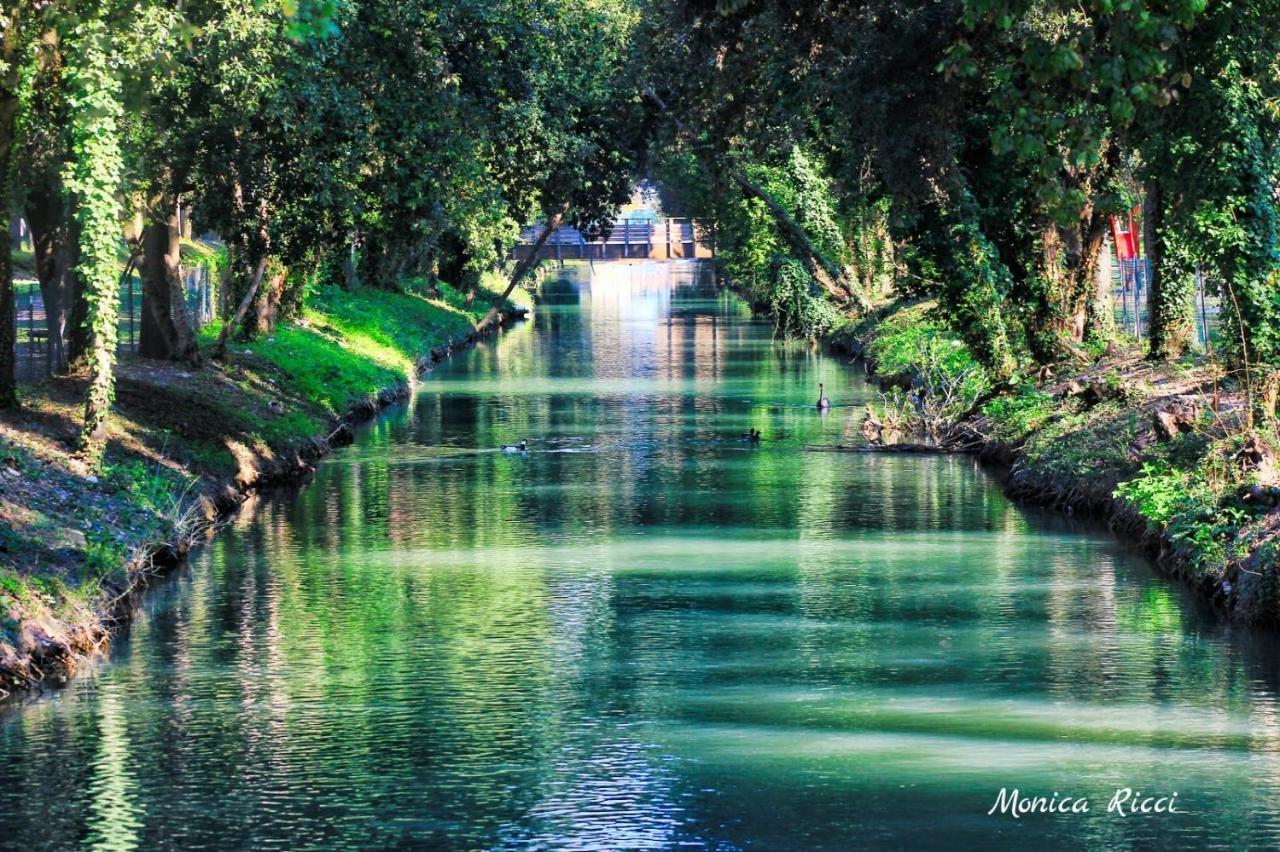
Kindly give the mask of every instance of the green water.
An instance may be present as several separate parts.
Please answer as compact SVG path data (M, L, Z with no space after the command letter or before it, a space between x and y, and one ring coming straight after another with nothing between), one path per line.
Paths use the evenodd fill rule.
M381 417L298 491L260 499L174 579L156 588L108 663L62 692L0 715L0 845L16 848L246 847L839 848L1141 848L1280 845L1280 656L1273 640L1231 634L1106 534L1012 506L972 459L809 453L804 446L854 441L867 386L856 368L801 345L782 345L731 296L716 292L689 267L600 265L596 275L550 283L536 319L438 368L410 403ZM987 815L1001 787L1091 798L1090 814ZM1119 816L1104 809L1118 786L1178 797L1179 814ZM811 407L821 380L838 406L824 419ZM766 435L758 449L737 440L752 425ZM493 450L528 437L527 456Z

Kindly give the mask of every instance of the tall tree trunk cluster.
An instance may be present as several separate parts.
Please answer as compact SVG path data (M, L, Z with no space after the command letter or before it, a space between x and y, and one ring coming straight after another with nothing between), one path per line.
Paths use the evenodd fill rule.
M18 17L21 13L16 5L13 9L0 12L0 20L5 26L0 36L0 58L5 63L6 71L0 79L0 212L7 225L10 213L9 202L12 196L12 169L17 115L19 104L19 40ZM16 302L13 281L13 244L7 238L0 250L0 409L15 408L18 404L15 369L16 327Z
M149 220L142 232L142 315L139 351L144 357L185 361L194 364L199 362L198 343L186 308L185 289L180 267L181 235L177 199L162 195L149 210Z

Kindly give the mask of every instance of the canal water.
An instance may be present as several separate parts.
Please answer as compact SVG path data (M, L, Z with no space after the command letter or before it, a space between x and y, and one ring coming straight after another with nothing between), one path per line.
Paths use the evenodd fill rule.
M1230 634L1106 534L1012 505L971 458L818 453L806 447L856 442L862 404L874 394L856 367L800 344L783 343L695 265L599 264L548 283L535 319L437 368L410 402L376 420L300 489L260 499L176 577L155 589L109 662L59 693L0 714L0 845L13 848L516 847L563 848L1106 848L1280 845L1280 712L1275 642ZM1003 788L1031 796L1087 797L1089 814L988 814ZM1106 808L1118 788L1175 799L1178 813L1121 815ZM812 407L821 381L837 406L824 418ZM758 448L738 440L752 426L765 435ZM528 454L495 451L527 438Z

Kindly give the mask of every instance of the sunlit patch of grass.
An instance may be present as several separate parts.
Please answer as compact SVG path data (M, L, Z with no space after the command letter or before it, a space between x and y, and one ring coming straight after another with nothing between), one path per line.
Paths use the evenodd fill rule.
M1063 480L1075 478L1089 479L1105 472L1123 475L1136 471L1138 465L1129 450L1143 423L1140 413L1113 401L1101 404L1085 412L1061 411L1046 420L1028 436L1025 448L1027 459L1037 470Z
M315 326L292 326L279 329L271 337L235 347L245 350L276 369L283 390L292 395L321 405L332 415L339 415L356 402L395 382L404 380L408 369L403 360L378 351L378 347L352 344L350 337L325 333L328 324L318 320Z
M439 282L428 293L359 288L349 291L333 286L319 288L299 323L280 328L273 334L238 347L273 365L286 378L285 389L338 415L386 387L413 377L418 360L436 347L467 335L490 308L492 294L481 294L469 306L463 294Z

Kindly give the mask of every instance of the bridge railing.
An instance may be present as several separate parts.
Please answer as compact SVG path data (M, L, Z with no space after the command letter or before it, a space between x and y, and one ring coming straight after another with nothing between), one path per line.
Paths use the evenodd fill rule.
M709 258L714 256L714 246L709 244L706 231L697 220L676 217L660 218L621 217L614 222L607 238L588 239L574 227L563 227L549 237L537 253L540 259L646 259ZM543 233L543 226L535 226L522 232L520 242L513 250L513 257L525 257Z

